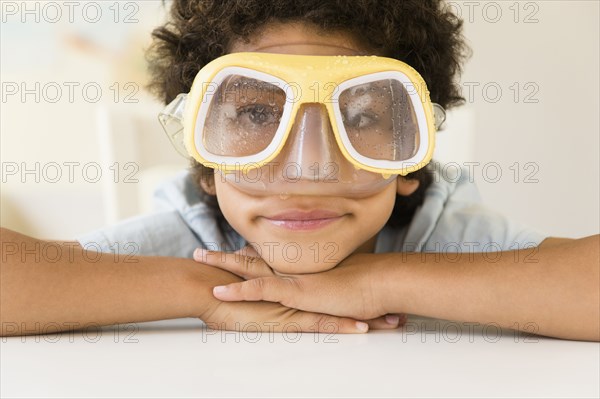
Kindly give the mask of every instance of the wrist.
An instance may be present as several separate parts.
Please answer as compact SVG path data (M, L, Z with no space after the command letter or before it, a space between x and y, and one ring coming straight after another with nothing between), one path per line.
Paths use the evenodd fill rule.
M210 276L202 269L204 265L198 264L193 261L186 261L179 270L180 294L181 294L178 302L185 317L201 318L210 308L211 302L217 301L212 294L212 286Z
M208 265L198 263L192 260L187 261L181 271L181 285L183 293L181 300L182 309L186 316L203 319L209 316L221 302L213 296L213 288L218 285L223 285L243 280L230 273Z
M410 284L410 278L407 277L408 265L406 254L400 253L388 253L380 255L380 259L377 263L377 275L375 283L375 290L378 300L386 314L406 313L410 311L408 306L409 300L406 295L407 289L407 284Z

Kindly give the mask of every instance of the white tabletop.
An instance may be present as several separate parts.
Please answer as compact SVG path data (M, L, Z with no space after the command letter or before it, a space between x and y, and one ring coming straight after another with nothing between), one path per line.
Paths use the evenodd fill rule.
M518 334L511 330L498 330L494 325L484 326L412 317L404 328L394 331L376 331L363 335L296 334L292 329L287 333L239 333L209 330L198 320L186 319L116 326L91 331L50 335L2 338L0 346L1 397L326 397L600 397L600 343L569 341Z

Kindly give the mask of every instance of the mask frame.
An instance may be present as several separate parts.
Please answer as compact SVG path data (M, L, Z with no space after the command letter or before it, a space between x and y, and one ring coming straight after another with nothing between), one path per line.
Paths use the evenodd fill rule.
M159 115L159 119L171 141L181 154L191 156L205 166L224 172L245 170L262 167L277 157L287 142L298 112L303 104L317 103L325 106L336 142L343 156L358 169L381 174L385 179L394 174L404 176L425 166L431 160L435 144L435 134L445 121L445 110L440 106L430 101L429 92L423 79L414 69L402 61L378 56L313 56L261 53L233 53L215 59L198 72L189 94L181 94ZM223 80L232 75L238 75L275 85L285 92L286 98L280 123L270 144L263 150L256 154L241 157L217 155L208 151L203 140L204 125L215 90ZM349 88L391 78L401 83L407 92L418 123L418 151L409 159L397 161L368 158L357 152L350 142L339 105L339 95Z

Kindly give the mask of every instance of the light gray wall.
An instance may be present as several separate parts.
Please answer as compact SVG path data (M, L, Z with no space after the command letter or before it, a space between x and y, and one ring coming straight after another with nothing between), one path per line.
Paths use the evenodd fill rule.
M476 178L486 203L508 215L555 236L579 237L599 233L599 183L600 179L599 152L599 74L599 1L521 1L455 2L450 4L461 12L465 21L465 31L474 52L462 79L468 106L474 114L475 160L481 163ZM502 178L495 183L495 167L490 165L488 177L482 173L484 164L494 162L501 166ZM534 172L536 182L526 183L528 175ZM496 99L497 87L501 89L501 95ZM517 177L515 162L520 172Z

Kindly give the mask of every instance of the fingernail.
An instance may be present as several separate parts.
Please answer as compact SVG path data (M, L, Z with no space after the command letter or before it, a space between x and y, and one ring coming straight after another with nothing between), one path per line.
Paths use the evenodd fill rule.
M356 322L356 328L361 332L367 332L369 328L368 324L363 322Z
M225 293L227 291L227 287L225 286L215 286L213 289L213 293L216 294Z
M203 261L207 261L207 256L215 253L215 251L209 250L202 248L197 248L196 250L195 248L193 255L194 259Z
M197 260L202 258L202 254L204 253L202 248L198 248L194 250L193 254L193 258Z
M391 325L396 325L399 323L400 319L400 317L396 315L386 315L385 318L386 322Z

